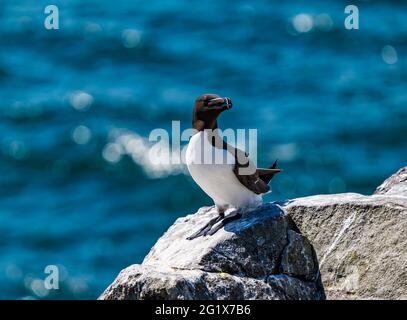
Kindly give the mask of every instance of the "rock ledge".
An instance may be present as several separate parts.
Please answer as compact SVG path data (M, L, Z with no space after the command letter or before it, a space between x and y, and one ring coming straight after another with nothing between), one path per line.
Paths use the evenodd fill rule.
M100 299L265 299L324 299L324 293L319 276L318 263L314 249L307 239L301 235L290 217L276 204L267 204L256 210L245 214L240 220L232 222L212 236L202 237L192 240L185 239L217 214L213 208L202 208L195 214L178 219L156 243L141 265L132 265L121 272L112 285L101 295Z
M191 241L185 239L216 215L213 208L201 208L197 213L178 219L156 243L141 265L133 265L123 270L98 299L315 299L324 299L326 294L328 299L407 299L407 167L403 167L377 188L374 195L368 196L351 193L305 197L278 203L266 204L260 208L244 215L242 219L232 222L213 236L197 238Z

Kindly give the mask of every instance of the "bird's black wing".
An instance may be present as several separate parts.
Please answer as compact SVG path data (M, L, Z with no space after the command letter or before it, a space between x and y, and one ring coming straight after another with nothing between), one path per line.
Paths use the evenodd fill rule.
M271 167L267 169L261 168L256 168L253 163L245 152L228 144L218 135L214 134L210 139L211 144L215 147L226 150L234 156L236 160L233 172L238 180L243 185L248 189L257 194L262 194L266 193L271 190L268 184L272 177L277 173L283 170L275 168L277 167L277 161Z
M245 174L240 174L239 171L239 166L240 165L236 164L234 170L233 170L235 175L241 184L245 186L248 189L257 194L262 194L266 193L271 190L270 189L270 188L267 183L266 183L261 179L260 178L257 172L253 174L249 175Z
M262 194L266 193L271 190L268 184L274 175L282 171L281 169L277 169L276 166L267 169L261 168L257 168L254 173L250 174L246 174L240 169L244 169L247 165L241 164L240 161L236 161L235 165L234 170L235 175L240 182L247 188L253 192L257 194ZM245 154L248 164L250 161L249 159ZM237 150L239 151L241 152L238 148Z

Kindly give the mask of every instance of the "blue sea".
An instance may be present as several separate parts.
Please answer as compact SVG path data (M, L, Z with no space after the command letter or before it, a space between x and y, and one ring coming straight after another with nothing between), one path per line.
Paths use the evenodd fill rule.
M180 121L182 130L190 127L193 102L198 95L209 92L233 98L234 108L221 116L219 123L222 128L257 129L258 163L262 166L270 165L277 157L284 172L272 180L273 193L265 197L269 201L326 193L355 192L370 195L381 182L407 163L407 34L406 1L352 1L359 9L359 30L347 30L344 26L346 1L207 0L125 1L90 0L86 1L0 0L0 299L96 299L122 269L141 261L155 242L176 219L212 202L194 183L182 166L154 165L148 161L149 133L156 128L170 129L172 121ZM45 290L43 280L49 275L43 272L47 265L58 265L60 281L58 290ZM59 30L46 30L44 9L50 3L59 8Z

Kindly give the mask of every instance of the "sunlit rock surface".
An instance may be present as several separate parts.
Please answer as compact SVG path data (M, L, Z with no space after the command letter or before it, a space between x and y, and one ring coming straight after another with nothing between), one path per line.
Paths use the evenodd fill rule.
M407 196L407 167L403 167L398 171L390 177L383 182L376 190L373 194L379 194L396 195Z
M177 220L157 242L141 265L134 265L122 271L114 282L102 295L99 299L324 299L324 293L319 276L317 259L311 244L301 235L289 217L275 204L269 204L244 215L240 220L232 222L212 236L202 237L191 240L185 239L204 225L217 214L212 208L202 208L197 213Z
M185 239L216 215L213 208L201 208L197 213L177 220L157 242L141 265L133 265L123 270L99 299L324 299L326 294L328 299L407 299L407 167L400 170L378 187L374 195L368 196L352 193L329 195L319 195L291 200L279 203L267 204L255 211L245 214L242 219L232 222L213 236L197 238L191 241Z
M296 199L287 203L284 209L293 219L303 234L311 241L318 255L323 284L328 299L407 299L407 167L404 167L385 181L375 192L373 196L364 196L359 194L349 193L333 195L320 195Z

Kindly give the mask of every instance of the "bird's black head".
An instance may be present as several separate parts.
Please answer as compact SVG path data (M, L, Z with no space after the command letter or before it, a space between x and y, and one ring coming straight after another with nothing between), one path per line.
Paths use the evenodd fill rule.
M195 102L193 113L193 128L199 131L207 129L217 129L217 119L220 114L224 111L232 108L232 102L230 98L223 97L223 98L215 94L205 94L198 97Z

